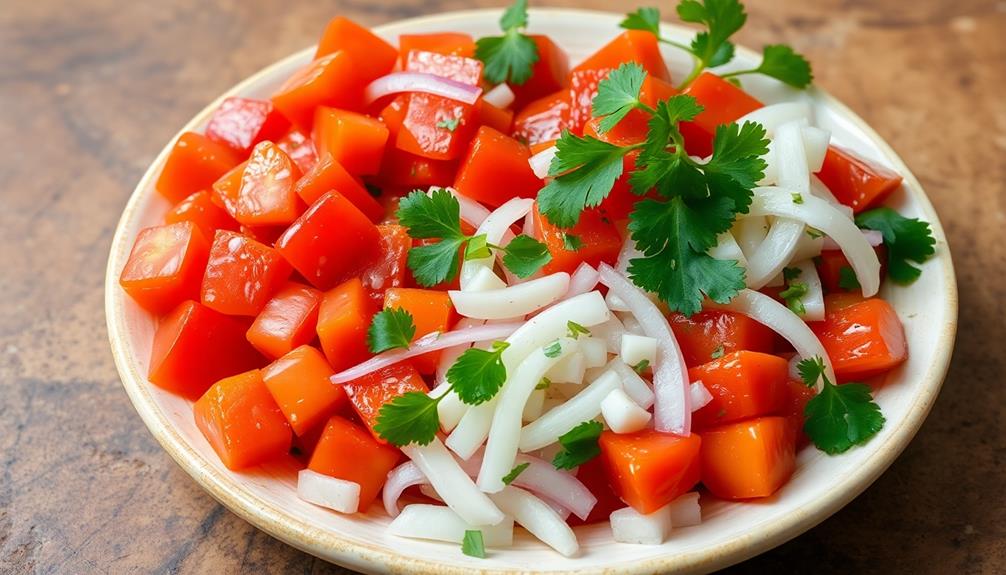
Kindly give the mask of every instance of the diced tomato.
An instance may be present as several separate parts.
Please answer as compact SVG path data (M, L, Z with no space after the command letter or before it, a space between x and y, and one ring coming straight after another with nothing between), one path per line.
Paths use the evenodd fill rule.
M586 210L581 213L580 220L573 228L563 229L555 226L539 213L536 206L533 213L536 238L545 244L553 259L542 268L543 273L548 274L564 271L572 274L582 261L596 267L601 262L614 263L622 246L622 239L613 223L595 210ZM579 249L574 251L566 249L566 233L579 239L581 244Z
M241 234L220 230L215 235L201 287L201 301L205 306L225 314L253 316L258 314L272 295L286 280L291 272L289 264L272 248Z
M738 87L710 72L704 72L686 88L684 92L694 97L704 110L690 122L682 122L680 128L689 154L704 157L712 154L712 143L716 128L721 125L730 123L755 110L761 108L763 104Z
M328 420L321 438L314 450L307 468L318 473L360 484L359 511L364 513L376 498L383 486L389 473L397 464L402 454L397 449L377 442L359 426L339 416L333 416Z
M389 146L385 153L381 171L376 177L376 181L381 185L405 191L433 186L449 186L454 181L458 166L458 160L435 160L413 154L402 150L394 146Z
M534 146L539 143L556 140L569 125L570 95L568 90L564 89L531 102L521 109L514 118L513 127L513 137Z
M396 63L398 52L393 46L366 28L344 17L340 16L332 19L327 25L319 42L315 56L315 60L343 50L358 70L358 75L367 82L389 73Z
M508 108L500 108L488 103L484 99L480 99L477 105L479 121L482 126L487 126L505 134L509 134L513 123L514 112Z
M359 278L353 278L324 293L319 311L317 330L321 345L331 367L336 371L341 371L365 360L371 355L367 347L366 334L375 309L362 283Z
M362 105L363 90L368 80L360 76L364 71L364 67L346 51L340 50L328 54L315 60L302 70L295 72L272 98L273 105L287 118L300 129L309 133L313 125L315 109L320 106L324 106L352 110L358 109Z
M713 354L728 353L743 350L767 353L773 352L775 336L772 330L747 316L727 311L707 310L696 313L689 318L679 313L671 313L668 318L687 365L691 367L703 364L713 359Z
M589 135L604 141L621 146L630 146L646 141L649 129L648 123L651 115L645 111L636 109L629 112L618 124L608 131L602 134L599 130L601 119L591 117L587 122L584 128L584 135ZM654 108L658 102L669 98L679 92L670 83L647 75L643 82L640 92L640 101Z
M534 175L528 162L530 151L526 145L487 126L482 126L471 144L453 185L461 194L492 207L497 207L515 197L534 198L544 183Z
M328 154L348 172L354 175L372 175L379 172L382 158L389 135L389 128L380 120L352 112L320 106L315 113L314 140L320 157Z
M850 278L855 278L855 274L848 260L840 250L823 250L814 261L823 286L826 293L838 293L848 291L860 291L856 289L849 290L842 287L842 277L844 272ZM874 248L881 263L881 279L884 279L887 257L886 247L882 243Z
M404 361L381 369L355 380L345 383L344 388L357 414L378 441L385 443L374 430L381 407L386 403L403 394L416 391L425 393L429 390L424 380L410 361Z
M389 141L395 140L404 120L409 99L407 94L398 94L389 101L380 110L377 115L388 128L390 134Z
M208 188L218 179L241 161L241 155L226 145L212 141L204 135L192 132L185 132L178 138L169 154L156 183L156 190L171 202L176 203L196 192Z
M822 168L817 175L841 203L853 208L854 212L858 213L881 204L902 183L902 177L891 169L865 160L849 150L832 145L828 148Z
M328 289L348 278L348 274L376 258L378 254L379 235L375 225L347 199L335 191L326 194L313 204L276 242L276 249L301 275L319 289Z
M407 259L408 253L412 246L412 238L408 235L407 228L394 224L386 224L377 226L381 238L380 243L380 256L373 262L357 274L371 298L378 307L383 306L386 290L393 288L398 288L404 285L407 275Z
M161 319L155 332L150 359L148 379L157 386L192 400L202 395L215 381L262 365L266 361L244 338L249 323L244 319L223 315L194 301L185 301Z
M700 478L699 452L703 441L695 434L685 437L659 432L649 429L630 434L616 434L610 431L603 431L599 440L601 455L611 487L624 502L643 514L651 513L693 488Z
M790 477L795 467L795 440L785 417L771 416L736 422L707 430L702 433L701 458L703 484L717 497L730 500L768 497L777 491Z
M413 34L403 34L399 36L399 54L403 69L407 63L409 53L415 50L474 59L475 43L471 35L463 33L449 32L441 32L439 33Z
M295 190L302 200L310 205L314 203L329 191L336 191L351 202L373 222L379 222L384 216L384 209L357 178L353 176L337 161L333 159L331 155L325 154L315 165L311 171L303 175L296 183Z
M315 337L321 294L318 290L296 282L288 282L267 302L246 333L247 340L265 356L275 359L289 352L297 347L311 342Z
M266 140L275 141L286 133L290 126L289 121L275 109L271 101L237 97L230 97L225 99L211 117L206 128L206 135L211 140L228 145L246 157L255 145Z
M301 464L306 467L310 460L326 428L326 425L317 425L308 430L305 434L299 436L295 434L292 439L292 444L290 452L296 459Z
M195 423L225 465L232 470L240 470L263 463L286 454L291 446L290 427L276 403L263 383L260 370L252 370L216 382L194 405Z
M569 70L569 64L567 54L561 48L548 37L543 35L528 35L537 45L539 60L533 65L531 77L522 85L508 84L515 95L513 109L520 109L530 102L560 90L563 86Z
M292 350L261 370L262 378L266 386L293 430L299 436L304 435L322 422L338 409L348 404L348 399L342 387L331 382L330 378L334 373L322 353L316 348L306 345L302 345Z
M300 177L299 167L275 144L266 140L256 145L241 174L241 182L236 195L225 199L225 205L236 221L251 227L274 226L288 225L293 222L306 207L294 190L294 184ZM233 188L228 187L228 191L233 194ZM223 199L223 188L219 188Z
M123 289L143 308L155 313L162 313L172 309L185 300L197 298L202 277L209 255L209 243L193 222L180 222L173 224L146 228L138 234L129 257L120 275L119 282Z
M384 309L403 309L411 314L416 328L414 340L433 332L446 332L456 320L456 315L449 295L443 291L413 288L392 288L385 291ZM422 374L431 374L435 372L441 352L431 352L412 358L414 365Z
M803 430L806 418L805 409L808 402L816 395L816 390L812 387L808 387L803 381L790 377L787 383L788 393L786 405L781 414L787 419L788 426L790 431L797 440L797 449L809 443L809 439Z
M579 466L576 472L576 478L596 497L597 502L591 510L586 520L581 520L573 514L566 521L572 526L602 522L608 521L611 513L622 508L626 505L615 493L611 487L602 457L596 457Z
M907 358L908 352L903 327L895 311L888 302L878 298L874 298L842 307L835 305L842 300L827 295L825 301L826 316L824 321L809 324L821 342L834 366L836 376L839 382L860 381L882 374L899 365Z
M582 135L587 124L593 117L592 109L593 101L598 92L598 84L610 74L613 68L604 68L598 69L588 68L586 69L575 69L570 73L569 84L569 98L568 129L575 134Z
M318 161L318 159L314 144L310 136L301 131L296 128L292 128L283 137L276 141L277 146L285 152L297 165L301 173L305 174L311 171Z
M712 396L712 401L692 414L693 428L699 430L725 423L758 416L780 414L785 406L787 398L788 362L781 357L750 351L737 351L689 370L689 380L701 381Z
M211 238L218 229L236 231L239 225L226 211L212 201L212 193L202 190L187 197L177 204L166 214L165 219L166 224L171 224L188 221L196 225L205 238Z
M615 69L625 62L634 62L640 64L649 75L665 82L670 82L670 76L660 50L656 36L649 32L638 30L626 30L575 67L572 72L586 70Z

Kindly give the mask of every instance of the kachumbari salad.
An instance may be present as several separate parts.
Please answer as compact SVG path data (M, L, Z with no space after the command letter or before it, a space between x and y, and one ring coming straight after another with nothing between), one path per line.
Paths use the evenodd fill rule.
M877 293L883 279L909 284L935 248L929 225L880 205L902 178L831 143L804 100L765 106L742 88L748 74L761 74L802 90L812 82L810 65L787 45L767 46L757 69L717 74L735 53L730 38L747 19L737 0L681 0L677 16L703 28L687 46L661 36L658 10L647 7L627 15L615 39L571 69L562 48L545 35L526 35L526 1L518 1L503 14L500 35L474 40L463 32L403 35L396 47L343 17L329 22L314 59L269 99L227 98L201 133L187 132L175 142L155 187L173 205L164 224L140 231L119 283L139 305L160 317L148 370L151 383L194 401L194 420L228 469L239 470L280 459L300 461L298 492L306 501L344 513L387 512L394 535L453 542L468 556L511 545L515 523L565 556L578 553L575 525L609 520L616 541L655 545L701 519L698 490L727 501L769 497L785 484L805 443L834 455L869 441L885 423L866 381L899 366L909 353L899 317ZM685 78L671 79L660 44L692 54L695 65Z

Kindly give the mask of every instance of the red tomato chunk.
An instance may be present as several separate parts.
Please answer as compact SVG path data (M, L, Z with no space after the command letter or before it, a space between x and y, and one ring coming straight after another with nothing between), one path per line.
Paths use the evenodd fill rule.
M843 306L841 296L827 296L825 300L826 316L824 321L811 323L811 328L820 340L832 361L838 382L860 381L880 375L901 364L909 356L902 324L890 304L883 300L874 298Z
M170 310L186 299L198 298L199 288L209 255L209 244L197 227L192 222L180 222L173 224L146 228L138 234L129 257L120 275L119 284L142 307L154 313L162 313Z
M334 384L329 379L334 373L321 352L312 346L303 345L291 351L261 370L263 381L296 435L303 436L322 423L329 415L347 405L348 401L342 386Z
M779 357L758 352L740 351L725 355L721 358L689 370L689 380L700 381L713 397L707 405L693 413L693 427L698 430L716 425L757 416L778 414L783 410L788 398L788 361Z
M289 282L271 298L249 328L246 335L249 342L264 355L271 358L276 358L289 352L294 348L311 342L315 337L321 294L318 290L295 282Z
M204 305L225 314L252 316L258 315L274 292L285 282L292 270L275 249L243 235L226 231L218 231L214 239L201 288L201 300Z
M283 136L290 127L289 121L278 112L270 101L238 97L230 97L224 100L209 120L205 133L209 139L229 146L245 156L249 154L253 146L264 140L275 140Z
M651 513L692 489L700 478L699 452L702 441L696 434L685 437L662 433L652 430L646 430L630 434L616 434L610 431L604 431L600 438L601 457L611 486L623 501L642 514Z
M384 443L374 429L381 407L386 403L401 395L410 392L428 392L429 390L425 382L412 363L405 361L382 369L344 384L344 388L357 414L370 430L374 438Z
M203 135L191 132L186 132L180 136L169 154L156 184L157 191L172 202L177 202L198 191L209 188L211 184L241 161L241 155L228 146L213 141Z
M795 466L795 440L786 417L762 417L721 426L702 432L701 459L703 484L716 496L725 499L743 499L767 497L776 492L791 476Z
M359 426L339 416L333 416L326 425L323 433L315 448L308 467L311 471L360 484L359 511L365 512L377 497L387 478L388 473L396 466L401 456L400 452L396 449L378 442Z

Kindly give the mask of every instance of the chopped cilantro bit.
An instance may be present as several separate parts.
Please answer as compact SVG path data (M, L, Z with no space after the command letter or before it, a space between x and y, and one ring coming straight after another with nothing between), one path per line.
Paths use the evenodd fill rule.
M790 195L792 196L792 200L794 204L802 204L804 203L804 199L802 194L797 192L794 192Z
M573 339L577 339L581 335L586 335L588 336L592 334L589 329L571 320L567 322L567 333L569 337Z
M603 425L597 421L591 420L583 422L559 437L559 442L562 448L555 456L552 465L558 469L572 469L592 459L601 453L598 443L598 439L603 429Z
M809 286L806 282L792 281L788 283L787 288L779 293L779 297L783 298L788 308L795 313L799 315L806 315L806 310L801 298L806 296L809 290Z
M562 352L562 347L559 341L557 340L542 349L545 356L552 359L556 358L560 356Z
M487 557L484 544L483 534L481 530L465 530L462 543L462 553L465 555L483 559Z
M642 374L649 368L650 364L649 360L643 359L633 366L631 368L639 374Z
M580 237L575 235L564 232L562 235L564 248L568 251L578 251L583 247L583 243Z
M844 266L839 269L838 285L841 289L850 291L861 290L861 285L855 272L850 266Z
M435 125L438 129L439 128L445 129L450 132L454 132L457 128L460 122L459 116L454 118L450 118L438 121Z
M542 377L542 378L536 386L534 390L543 390L548 388L552 383L550 379L546 377Z
M711 359L718 359L724 356L725 352L724 346L721 343L710 355Z
M520 474L528 468L530 464L529 462L525 462L517 465L513 467L511 471L502 478L502 482L506 485L510 485Z

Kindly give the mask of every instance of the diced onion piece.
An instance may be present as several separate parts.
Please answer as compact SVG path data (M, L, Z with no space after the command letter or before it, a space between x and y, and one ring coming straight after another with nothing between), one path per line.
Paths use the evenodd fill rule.
M479 405L469 406L467 410L458 423L445 440L446 446L463 460L469 460L485 441L488 435L493 417L498 397L495 397Z
M586 337L578 340L580 351L584 358L586 368L595 368L603 366L607 363L608 359L607 345L605 340L594 337Z
M354 513L358 511L360 496L360 487L358 483L321 474L308 469L303 469L298 472L297 493L300 498L311 503L342 513Z
M423 446L412 444L406 446L401 449L417 466L427 478L436 491L444 499L445 503L467 523L471 525L495 525L503 521L504 515L485 494L478 490L474 483L437 437L430 444Z
M600 268L601 281L628 304L646 335L657 340L658 346L653 378L655 398L654 409L654 422L656 430L686 436L690 434L691 416L688 374L681 351L667 319L653 302L626 278L603 263Z
M622 336L625 332L625 328L622 322L615 314L611 314L610 320L591 328L592 336L605 342L606 349L608 353L618 353L620 349Z
M497 85L485 93L482 100L498 108L507 108L515 101L515 95L511 88L505 82Z
M628 396L641 407L648 410L654 404L654 394L649 385L636 371L626 364L620 358L616 358L608 363L608 368L618 374L621 379L622 387Z
M649 514L643 515L631 507L626 507L612 512L609 517L613 537L615 541L622 543L648 545L661 545L670 534L672 527L672 520L668 504Z
M507 283L496 274L489 266L480 267L466 287L466 291L457 293L476 293L495 292L507 288ZM516 317L524 314L514 314L505 317ZM496 318L487 318L490 319L498 319Z
M601 411L601 402L611 391L620 387L620 380L614 372L607 372L572 398L548 412L522 429L519 443L520 451L527 452L542 448L557 441L559 437L585 421L597 417Z
M635 366L645 361L651 366L655 366L656 362L657 348L657 340L651 337L626 333L623 335L620 348L620 354L622 361L631 366Z
M558 151L556 146L552 146L530 157L528 161L531 168L536 177L540 179L545 179L548 175L550 166Z
M511 547L513 540L513 520L508 517L502 519L496 524L490 526L482 525L471 525L448 507L428 504L410 504L387 526L388 532L399 537L439 541L459 544L463 541L465 530L481 530L484 546L491 548L500 548Z
M482 92L481 88L429 73L409 72L395 72L379 78L371 82L364 90L364 104L369 104L385 96L404 92L413 93L417 92L431 94L471 105L475 103Z
M570 557L578 553L579 547L575 534L562 517L549 505L538 498L519 488L511 486L491 496L494 502L519 524L537 538L551 547L564 556Z
M601 401L601 413L609 428L616 433L630 433L644 429L651 419L650 413L638 405L621 389L614 389Z
M807 293L799 299L804 307L805 312L801 317L806 321L820 321L824 320L825 314L823 287L815 265L812 260L804 260L795 264L791 267L801 270L795 281L804 283L807 287Z
M630 334L644 335L643 329L640 323L630 311L620 312L621 316L620 318L623 324L624 332ZM621 347L621 339L620 337L617 350L620 351Z
M693 381L690 386L690 396L692 404L692 411L694 412L708 404L713 398L711 394L701 381Z
M462 316L481 319L504 319L522 316L547 306L560 299L568 290L570 279L569 273L559 272L500 289L493 289L486 291L470 291L450 290L448 294L457 312ZM490 270L487 266L481 270Z
M797 204L792 201L791 193L787 190L775 187L759 187L754 189L754 196L750 212L751 216L766 216L770 215L798 220L830 236L841 248L843 253L849 261L862 287L862 292L865 297L872 297L878 292L880 281L880 263L873 248L860 231L853 221L825 201L812 195L805 195L803 203Z
M747 316L775 331L790 343L802 358L821 357L825 363L827 376L832 381L836 381L831 360L823 346L814 333L802 319L785 306L769 296L753 290L744 289L727 304L718 304L714 302L707 302L707 307L731 311Z
M574 352L565 357L551 368L545 376L554 383L559 384L582 384L586 369L585 359L581 352Z
M726 260L736 260L741 267L746 269L748 265L747 259L733 235L728 231L720 234L717 238L717 245L708 251L708 254L715 259Z
M801 134L806 155L806 160L810 173L816 173L822 169L825 157L830 143L831 135L830 131L812 126L801 126Z
M620 297L609 291L605 298L605 302L610 310L618 312L629 312L629 307Z
M606 322L611 316L599 292L593 291L560 302L544 310L527 321L505 341L510 345L503 351L502 358L508 374L535 349L544 346L565 335L568 329L568 322L572 321L587 328Z
M508 233L512 235L511 226L526 216L533 207L534 200L523 198L513 198L489 214L479 226L474 235L485 235L488 244L502 245ZM460 273L459 282L461 290L467 291L468 286L481 267L493 267L497 255L493 254L487 257L463 261Z
M569 287L565 297L567 298L582 294L594 290L599 281L599 274L595 268L583 261L576 269L570 279Z
M542 415L544 411L543 409L546 396L545 389L536 389L529 396L522 413L522 422L528 422L533 421Z
M741 117L737 122L740 126L745 122L752 122L761 124L766 131L767 137L772 138L779 127L787 123L796 121L801 125L808 125L811 121L812 117L810 105L805 101L796 101L769 105L757 109Z
M701 510L699 502L699 493L695 492L690 492L680 496L668 505L672 524L674 528L682 528L701 524Z

